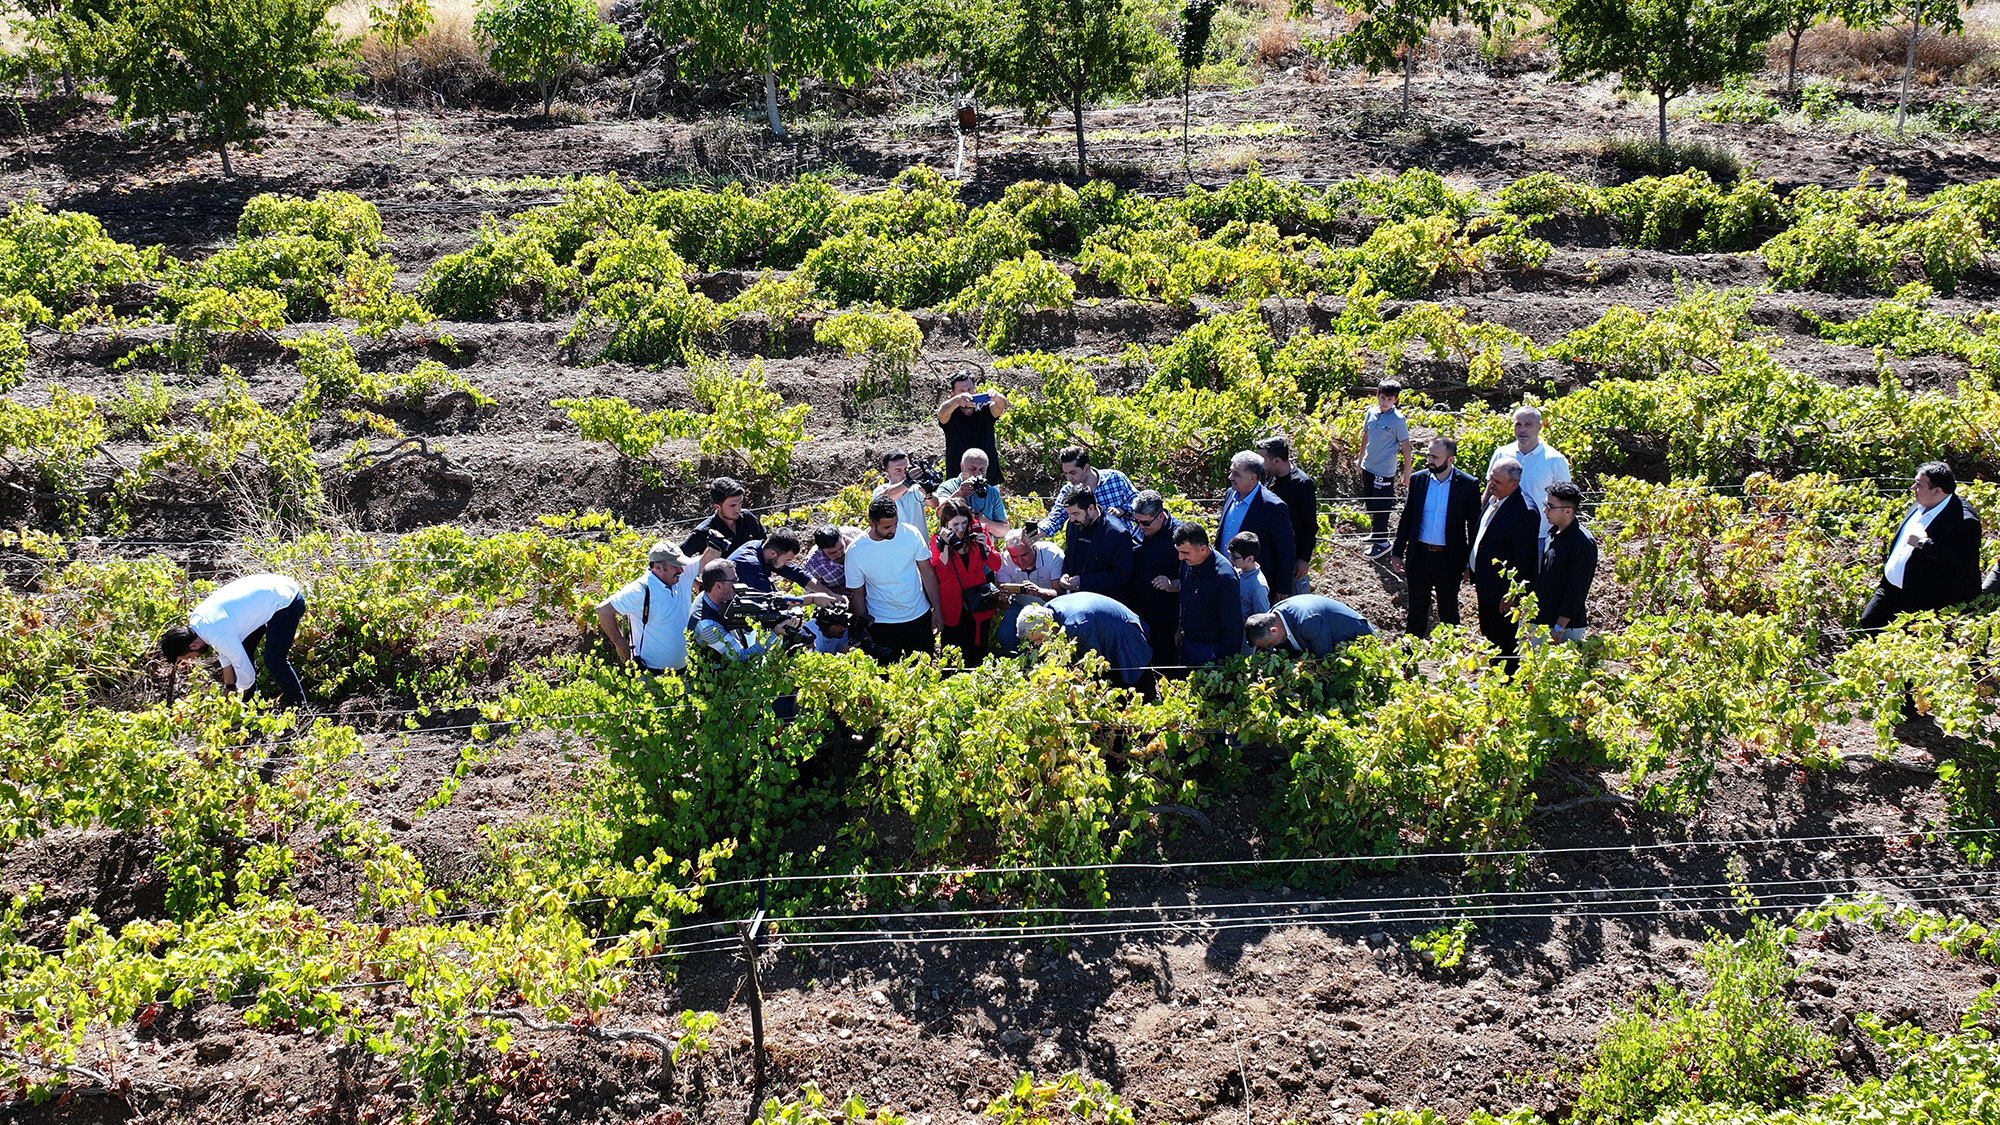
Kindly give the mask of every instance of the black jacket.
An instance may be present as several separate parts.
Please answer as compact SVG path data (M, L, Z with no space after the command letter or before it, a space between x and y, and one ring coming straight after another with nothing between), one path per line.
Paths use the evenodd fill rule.
M1199 568L1183 563L1180 575L1181 588L1178 594L1180 624L1186 641L1202 644L1218 644L1224 658L1242 651L1244 621L1241 610L1238 576L1222 553L1211 549L1208 559Z
M1080 591L1101 594L1123 602L1128 598L1133 566L1134 544L1132 527L1123 520L1106 512L1088 527L1080 527L1072 520L1067 527L1063 575L1078 578Z
M1480 514L1481 489L1478 481L1468 473L1454 467L1446 481L1449 490L1445 514L1445 551L1437 553L1449 569L1465 569ZM1434 476L1426 470L1412 475L1405 504L1398 525L1391 554L1407 560L1411 550L1421 551L1419 536L1429 490L1435 482Z
M1310 560L1316 547L1318 528L1318 506L1317 485L1311 476L1294 467L1288 475L1274 479L1266 486L1286 504L1293 528L1293 556L1295 560ZM1227 544L1222 544L1218 547L1226 552Z
M719 554L726 557L747 542L765 539L766 532L755 513L743 510L737 519L733 531L713 513L699 522L681 545L682 554L698 559L709 544L708 535L711 530L723 536L728 542L726 549L719 549Z
M1953 493L1926 529L1930 541L1914 550L1905 568L1900 611L1908 612L1940 609L1974 599L1981 591L1979 564L1983 530L1978 516ZM1905 535L1910 519L1919 510L1912 503L1886 549L1893 552L1897 536Z
M1135 529L1135 543L1130 584L1124 602L1145 621L1173 621L1179 612L1179 594L1155 589L1151 583L1156 576L1179 580L1183 564L1177 554L1173 538L1179 522L1169 518L1165 524L1150 537Z
M1532 583L1538 602L1537 624L1554 626L1559 617L1567 620L1567 628L1586 628L1586 600L1595 575L1598 561L1598 546L1580 522L1573 522L1567 530L1558 532L1552 529L1542 564Z
M1503 593L1509 581L1501 576L1501 567L1512 567L1518 580L1532 583L1539 570L1539 518L1518 490L1500 503L1482 537L1475 522L1473 533L1479 543L1470 563L1475 586Z
M1259 485L1251 500L1237 533L1250 532L1257 536L1260 544L1259 562L1271 587L1271 599L1274 604L1289 594L1295 569L1295 549L1293 525L1288 506L1267 486ZM1226 553L1228 544L1222 537L1222 516L1218 513L1218 521L1210 539L1215 549ZM1229 498L1226 494L1223 502L1225 512Z

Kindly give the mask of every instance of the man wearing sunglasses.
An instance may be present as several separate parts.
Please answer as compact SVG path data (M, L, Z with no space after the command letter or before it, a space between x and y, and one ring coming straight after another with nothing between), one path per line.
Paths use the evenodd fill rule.
M1144 622L1150 642L1153 666L1163 667L1181 664L1176 636L1180 620L1180 582L1182 562L1176 551L1175 534L1181 524L1164 510L1164 498L1159 492L1149 489L1137 493L1133 499L1131 521L1135 529L1132 580L1125 601Z

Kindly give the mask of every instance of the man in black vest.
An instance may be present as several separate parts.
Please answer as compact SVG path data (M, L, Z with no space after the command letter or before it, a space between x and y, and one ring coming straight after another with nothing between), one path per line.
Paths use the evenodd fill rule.
M1477 592L1481 631L1500 651L1502 662L1510 671L1517 662L1518 627L1512 616L1513 606L1508 597L1511 581L1530 585L1538 573L1540 517L1520 493L1521 463L1510 457L1494 462L1488 477L1488 500L1475 533L1468 571Z
M1413 474L1392 549L1391 566L1407 576L1406 631L1422 638L1431 630L1430 611L1435 601L1439 623L1460 624L1459 588L1468 565L1472 541L1480 516L1480 485L1473 476L1455 467L1457 441L1450 437L1437 437L1429 445L1425 473Z
M1878 587L1864 608L1860 623L1863 629L1881 629L1899 614L1940 609L1966 602L1980 595L1979 563L1983 531L1979 517L1956 496L1956 480L1949 466L1933 460L1917 467L1911 490L1913 499L1889 544Z

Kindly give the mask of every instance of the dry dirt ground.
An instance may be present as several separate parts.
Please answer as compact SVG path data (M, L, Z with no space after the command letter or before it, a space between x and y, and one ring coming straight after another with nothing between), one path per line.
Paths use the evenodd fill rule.
M1333 880L1184 867L1116 879L1112 932L1069 942L983 940L822 950L780 926L762 961L776 1094L811 1079L836 1098L852 1090L922 1121L966 1121L1024 1067L1045 1075L1079 1066L1109 1081L1146 1120L1343 1121L1374 1105L1534 1106L1557 1115L1574 1099L1573 1070L1614 1004L1655 980L1697 980L1690 956L1710 925L1741 928L1727 892L1733 856L1772 906L1803 906L1858 891L1992 920L1992 875L1910 835L1944 820L1934 764L1955 751L1922 719L1903 727L1896 757L1810 774L1746 754L1723 771L1711 804L1692 822L1589 798L1620 779L1579 772L1545 778L1522 897L1481 928L1463 968L1432 969L1407 946L1458 888L1442 867ZM243 201L258 191L356 190L381 210L408 286L436 256L465 246L483 211L510 212L550 198L477 181L609 170L649 181L838 168L848 186L869 187L915 161L951 166L954 140L941 111L802 129L792 142L762 141L739 122L601 119L566 125L483 111L414 113L336 128L282 116L237 180L222 181L214 154L115 130L95 108L60 119L30 105L31 135L0 143L0 195L94 212L117 237L196 254L227 241ZM328 471L329 493L354 528L388 533L448 521L486 529L520 526L537 514L600 507L642 526L687 519L699 506L686 480L655 488L547 404L560 395L619 394L648 409L690 403L682 372L575 363L557 344L569 325L501 322L408 328L361 347L364 366L403 369L430 355L461 369L498 404L395 419L449 456L358 478ZM1255 157L1268 175L1316 179L1421 166L1488 188L1544 168L1603 178L1603 136L1645 128L1649 111L1616 102L1604 86L1452 70L1419 79L1424 127L1382 126L1389 80L1275 78L1255 90L1200 95L1196 122L1287 123L1296 133L1202 140L1210 183ZM505 1094L465 1105L472 1121L740 1121L752 1094L741 960L709 954L664 977L651 965L604 1023L655 1028L686 1007L723 1013L712 1052L673 1069L648 1046L607 1046L565 1031L528 1032L492 1072ZM139 1046L129 1075L178 1089L37 1106L0 1102L0 1120L355 1122L393 1119L408 1093L361 1052L294 1034L251 1031L226 1003L117 1032ZM755 502L784 507L850 483L887 447L938 448L929 413L950 367L987 361L960 320L925 314L926 359L906 400L852 410L858 363L813 345L809 318L777 344L749 325L724 341L733 362L764 353L773 387L815 407L796 482ZM446 879L478 878L477 827L544 811L593 751L535 735L479 766L449 806L419 816L462 748L447 731L367 737L402 757L371 760L366 806ZM1755 286L1766 277L1756 258L1623 251L1570 242L1540 271L1430 295L1546 341L1623 302L1649 309L1672 299L1676 278ZM1869 1009L1946 1030L1991 971L1864 928L1838 927L1801 940L1814 965L1796 998L1801 1017L1829 1028ZM148 840L116 832L64 832L0 855L0 888L51 883L40 940L86 906L113 922L158 915L162 904ZM1930 186L2000 174L2000 148L1987 139L1901 147L1753 126L1681 124L1679 131L1734 146L1780 182L1846 184L1867 165ZM1033 319L1029 342L1066 353L1105 353L1170 338L1196 315L1155 303L1107 300ZM1800 309L1848 317L1871 302L1838 296L1760 295L1754 313L1794 366L1843 382L1875 379L1873 355L1816 341ZM1162 849L1176 863L1257 858L1277 762L1268 761ZM124 381L111 363L161 331L35 336L27 400L49 381L106 395ZM191 494L149 509L133 532L199 569L212 546L245 530L228 500ZM967 196L990 199L1015 178L1050 175L1069 135L998 116ZM1397 631L1400 583L1345 541L1324 552L1315 584ZM1140 190L1178 191L1168 141L1102 142L1112 173ZM269 405L298 391L297 370L274 342L254 342L225 357ZM1160 102L1091 112L1092 130L1164 130L1179 106ZM1474 397L1453 372L1412 364L1413 384L1447 404ZM1963 365L1931 358L1892 364L1906 386L1949 384ZM1274 325L1326 322L1338 303L1268 302ZM1820 1085L1874 1072L1876 1057L1852 1040ZM328 465L360 434L330 420L313 437ZM1490 402L1565 374L1518 364ZM1966 312L2000 291L1982 275L1941 308ZM309 895L340 905L338 873L303 872ZM733 272L702 280L719 297L747 282ZM1330 493L1346 489L1337 466L1315 466ZM550 636L528 646L545 652L579 642ZM1857 750L1864 731L1827 732Z

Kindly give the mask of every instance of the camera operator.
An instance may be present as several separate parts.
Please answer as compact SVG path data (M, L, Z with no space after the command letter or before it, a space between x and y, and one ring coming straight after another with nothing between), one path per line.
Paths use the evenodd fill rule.
M927 509L935 507L936 497L925 492L911 476L911 456L906 450L895 449L884 454L881 461L886 481L872 492L871 499L888 498L897 504L899 515L899 521L914 528L920 538L928 539L930 526Z
M1103 510L1096 496L1088 488L1070 492L1064 503L1068 528L1065 546L1063 575L1054 586L1060 593L1091 592L1122 600L1128 595L1135 544L1131 527L1123 520Z
M1017 624L1021 610L1029 605L1042 604L1058 596L1052 585L1061 576L1064 553L1052 544L1036 541L1031 527L1011 530L1006 537L1002 564L998 572L1000 585L1009 595L996 636L997 644L1002 651L1012 651L1019 643Z
M986 531L996 542L1004 539L1009 529L1009 518L1003 497L997 483L988 474L989 458L982 449L969 449L961 456L959 475L945 480L939 487L939 497L959 500L966 504L980 521Z
M1176 530L1173 541L1182 567L1179 584L1179 621L1182 637L1183 663L1192 667L1212 665L1239 653L1244 645L1244 623L1241 611L1239 579L1224 557L1212 549L1206 530L1197 523L1185 523Z
M931 565L937 577L940 608L943 620L942 641L959 649L966 668L980 665L992 642L993 624L1001 606L1001 592L995 583L1002 561L988 534L976 522L969 506L959 499L946 499L939 505L940 530L932 543Z
M747 589L761 593L775 593L772 574L783 577L801 589L810 589L814 579L793 564L802 547L797 534L783 528L767 534L763 539L745 543L729 555L729 559L735 566L737 583ZM805 600L810 604L822 606L833 605L841 599L829 593L814 592L806 595Z
M914 527L900 521L897 501L882 495L870 503L870 528L847 549L845 563L851 609L858 624L866 620L870 639L883 650L885 659L894 662L914 651L935 652L935 630L943 624L938 577L931 564L931 553L925 537Z
M746 635L728 621L727 610L736 593L736 575L734 566L728 559L714 559L702 564L697 584L700 595L690 618L688 631L699 647L732 661L744 661L774 648L775 638L758 629L754 637ZM803 622L794 615L776 623L780 635L797 631Z
M1144 621L1152 647L1150 664L1163 667L1181 664L1177 633L1180 625L1180 578L1183 565L1175 549L1175 534L1183 524L1164 511L1164 496L1150 488L1137 493L1132 502L1132 521L1139 535L1134 550L1131 582L1124 600Z
M987 455L989 469L988 478L994 485L1003 481L995 432L995 422L1011 406L1005 395L996 389L983 392L976 391L977 371L962 370L952 374L949 395L939 406L937 418L945 440L944 465L962 465L963 455L970 450L981 450Z
M733 478L719 477L710 482L708 493L713 513L699 522L680 546L683 556L698 557L712 544L719 555L726 557L747 541L764 538L765 532L756 514L743 511L747 498L747 488Z
M1043 605L1026 607L1018 621L1023 647L1039 647L1058 627L1083 648L1101 654L1108 663L1110 676L1126 685L1136 685L1145 679L1150 649L1145 626L1131 609L1110 598L1088 592L1060 596Z
M651 672L682 669L686 665L688 620L700 569L717 556L712 546L697 560L689 560L665 540L655 543L649 552L648 573L620 588L596 608L600 628L621 661ZM625 630L619 628L619 617L625 618Z
M1067 482L1058 492L1048 515L1040 524L1039 530L1042 538L1051 538L1065 526L1068 501L1079 491L1089 491L1108 512L1118 514L1128 510L1136 491L1130 479L1118 470L1092 467L1089 451L1079 446L1063 448L1058 455L1059 467Z

